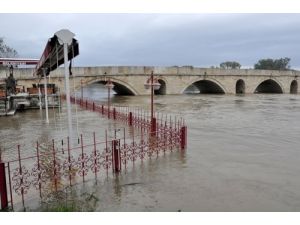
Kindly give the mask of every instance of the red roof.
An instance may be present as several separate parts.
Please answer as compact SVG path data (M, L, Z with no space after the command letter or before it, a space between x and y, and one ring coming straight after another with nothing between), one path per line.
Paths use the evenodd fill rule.
M0 65L34 65L38 64L39 60L38 59L34 59L18 58L0 58Z

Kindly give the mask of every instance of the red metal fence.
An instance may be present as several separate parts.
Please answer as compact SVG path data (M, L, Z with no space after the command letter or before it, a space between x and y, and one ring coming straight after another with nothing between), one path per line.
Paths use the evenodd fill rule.
M95 179L127 169L135 163L164 154L169 151L186 148L186 141L187 129L182 120L167 121L162 118L156 124L155 132L149 133L150 120L143 116L130 111L114 107L110 110L103 106L96 105L95 102L79 100L76 103L86 108L100 113L106 115L112 114L112 119L126 122L127 124L141 129L139 134L130 138L126 137L125 130L122 138L107 139L107 133L104 141L98 142L95 133L90 137L90 141L84 140L81 134L79 143L71 148L69 137L58 142L54 140L48 143L41 144L37 142L35 148L31 150L36 153L29 157L22 157L22 150L19 144L17 147L18 154L16 159L11 161L3 162L0 155L0 181L1 209L4 209L10 206L13 209L16 202L20 205L25 208L26 202L30 199L34 199L38 196L42 200L46 198L49 194L88 180ZM74 103L75 99L71 99Z
M118 106L110 106L109 108L105 105L97 105L93 100L71 97L71 102L78 105L83 108L91 111L98 112L103 115L110 119L122 122L127 125L142 129L146 132L151 132L151 119L149 113L143 109ZM163 127L167 126L171 129L178 129L185 126L185 122L184 122L183 118L173 117L170 114L169 116L162 113L157 112L154 116L154 125L153 123L154 128L153 130L154 132Z

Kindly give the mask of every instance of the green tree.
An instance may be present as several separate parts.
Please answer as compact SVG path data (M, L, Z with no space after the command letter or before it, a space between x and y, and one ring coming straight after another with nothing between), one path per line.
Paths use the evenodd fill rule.
M254 66L254 69L274 70L289 70L290 68L289 61L290 63L290 58L286 57L285 58L275 59L269 59L271 58L266 59L262 59L257 62Z
M220 68L225 69L240 69L241 66L240 63L239 63L235 61L228 61L224 62L220 64Z
M4 42L4 38L0 37L0 59L1 57L4 58L17 57L18 55L17 51L14 49L10 47Z

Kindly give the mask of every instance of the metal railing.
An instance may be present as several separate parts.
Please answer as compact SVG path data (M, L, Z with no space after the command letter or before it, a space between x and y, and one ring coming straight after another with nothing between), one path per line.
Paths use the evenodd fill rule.
M40 143L36 142L35 147L31 151L36 153L31 156L22 157L23 147L17 145L17 157L9 161L3 161L0 150L0 181L1 209L5 209L9 207L13 209L16 202L25 209L27 201L38 197L42 202L51 193L59 191L76 184L103 177L129 169L134 164L152 157L157 157L171 151L178 149L185 150L187 142L187 129L182 120L168 120L161 117L156 124L156 129L154 133L150 133L150 118L139 113L131 112L130 108L127 109L114 107L109 112L107 108L102 105L96 105L93 101L78 99L76 103L82 107L106 115L113 113L111 119L117 120L125 123L140 131L137 135L129 137L124 129L123 137L109 139L106 131L105 140L98 141L95 132L89 139L89 141L80 134L80 140L77 145L71 148L70 141L68 137L64 140L58 141L53 140L47 143ZM73 97L71 102L75 103L75 99Z

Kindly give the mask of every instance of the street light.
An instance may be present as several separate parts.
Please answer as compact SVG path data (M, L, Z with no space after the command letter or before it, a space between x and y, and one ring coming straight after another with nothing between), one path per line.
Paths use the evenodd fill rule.
M156 130L156 118L154 118L154 109L153 100L154 90L159 90L159 89L161 85L158 81L157 78L154 78L153 71L151 72L151 76L149 77L144 85L145 89L149 89L151 86L151 131L151 135L154 135Z
M108 118L110 118L110 92L111 90L114 86L109 77L108 80L105 86L108 88Z
M69 75L70 77L69 70L69 69L67 65L68 59L68 47L72 45L73 39L75 35L75 34L65 29L63 29L55 33L56 36L60 45L63 45L63 49L64 55L63 60L64 58L64 65L65 85L65 89L67 105L68 128L68 134L71 141L70 145L72 149L72 136L73 138L72 131L72 120L71 107L70 92Z

